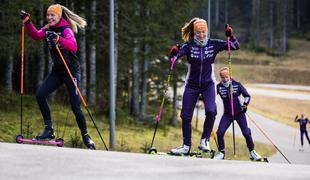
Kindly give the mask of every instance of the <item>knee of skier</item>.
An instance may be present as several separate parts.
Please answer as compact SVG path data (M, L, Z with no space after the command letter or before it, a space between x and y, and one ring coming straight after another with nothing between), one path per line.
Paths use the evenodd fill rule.
M224 136L224 132L220 130L217 130L216 135L217 133L217 137L223 137Z
M40 88L36 93L36 99L39 100L46 99L46 96L44 92L42 91L40 91Z
M215 118L217 114L217 113L216 109L211 109L213 110L206 110L205 112L206 118L211 118L215 120Z
M251 129L249 128L246 129L248 130L242 131L243 136L246 137L251 137Z
M190 122L192 118L192 113L190 113L182 111L181 114L181 118L183 121L184 122Z

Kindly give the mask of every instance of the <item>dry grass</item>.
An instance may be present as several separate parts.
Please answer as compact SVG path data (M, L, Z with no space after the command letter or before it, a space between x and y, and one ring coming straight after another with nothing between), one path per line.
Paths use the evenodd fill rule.
M233 76L239 81L246 83L266 83L285 84L306 85L310 85L310 51L307 50L310 49L310 42L302 40L296 39L292 39L290 42L291 49L286 56L270 56L265 53L258 53L242 50L242 45L240 50L232 52L232 62ZM227 66L227 53L223 52L217 55L216 64L216 69L217 71L220 67Z
M289 99L281 98L270 97L258 95L253 94L252 97L251 102L251 106L250 104L249 109L254 111L267 117L271 119L288 125L294 127L299 127L299 125L293 121L296 115L297 115L298 113L299 117L302 112L309 113L310 107L310 101L305 101Z

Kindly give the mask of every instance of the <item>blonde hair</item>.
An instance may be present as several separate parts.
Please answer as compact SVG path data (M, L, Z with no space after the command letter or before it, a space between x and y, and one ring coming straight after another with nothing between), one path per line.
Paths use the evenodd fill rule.
M77 33L78 32L78 28L77 27L81 28L79 29L84 29L87 24L86 20L82 17L81 17L73 12L69 10L69 9L64 6L61 6L64 14L65 14L66 17L69 22L72 29L74 33Z
M222 67L221 69L220 67L219 73L220 77L221 75L225 76L229 76L230 72L229 68L227 67ZM228 72L224 74L221 72L226 71Z
M74 33L77 33L78 31L78 26L80 29L84 29L87 24L86 20L78 15L71 11L67 8L66 7L59 4L54 4L50 6L47 11L51 11L55 13L60 16L64 17L69 22L70 26ZM49 27L48 23L45 27L45 28L49 28Z
M206 28L207 30L207 25L206 21L197 17L195 17L192 19L184 25L181 29L182 35L182 39L185 41L187 41L194 37L195 33L194 32L194 26L195 22L199 20L203 20L206 24Z

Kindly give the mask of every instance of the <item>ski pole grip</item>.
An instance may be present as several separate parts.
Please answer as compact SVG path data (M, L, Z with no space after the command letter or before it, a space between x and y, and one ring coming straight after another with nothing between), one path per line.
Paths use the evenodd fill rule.
M156 121L159 122L161 118L161 115L163 111L163 108L161 106L159 112L156 117Z

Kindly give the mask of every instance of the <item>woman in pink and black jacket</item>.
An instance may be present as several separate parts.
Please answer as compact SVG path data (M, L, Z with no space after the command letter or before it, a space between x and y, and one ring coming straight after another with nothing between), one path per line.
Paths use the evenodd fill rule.
M74 33L77 33L77 27L84 28L87 24L85 20L62 5L54 4L47 9L46 16L47 24L39 30L37 30L30 20L30 14L24 11L21 11L20 16L24 23L31 37L36 40L44 39L47 42L53 63L53 67L52 70L44 81L37 90L36 95L37 101L43 117L45 126L43 133L35 138L38 139L51 139L55 138L52 123L51 113L47 101L47 97L63 84L65 84L69 93L71 106L82 135L84 144L89 148L95 149L95 145L88 134L86 122L85 118L81 110L80 99L65 67L56 48L58 46L69 68L76 83L79 84L80 80L80 62L76 54L78 48Z

